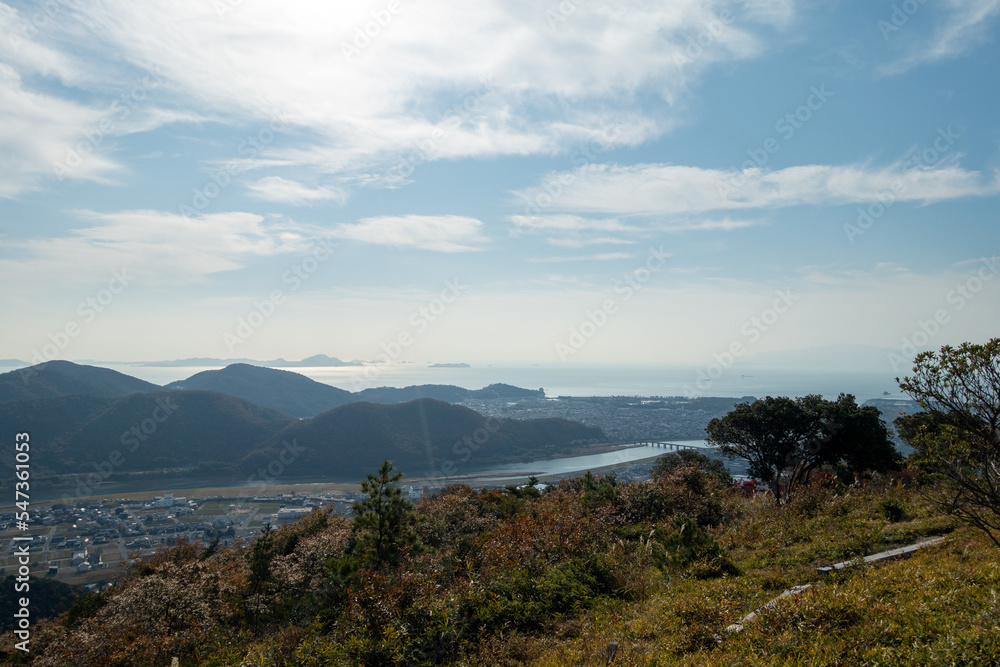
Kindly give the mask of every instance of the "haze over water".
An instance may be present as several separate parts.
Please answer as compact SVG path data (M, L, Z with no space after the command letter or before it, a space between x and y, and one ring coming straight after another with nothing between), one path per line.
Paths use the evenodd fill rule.
M467 368L434 368L415 363L383 366L317 367L300 367L287 369L327 384L351 391L380 386L402 387L423 384L448 384L476 390L494 383L504 383L530 389L544 388L547 396L687 396L695 386L702 368L677 366L549 366L477 365ZM882 397L884 391L893 397L902 397L891 372L846 372L810 371L754 367L742 370L732 368L703 388L697 395L731 397L777 395L799 396L809 394L820 394L827 398L835 398L841 392L854 394L859 401ZM170 367L114 365L115 370L158 384L167 384L216 367Z

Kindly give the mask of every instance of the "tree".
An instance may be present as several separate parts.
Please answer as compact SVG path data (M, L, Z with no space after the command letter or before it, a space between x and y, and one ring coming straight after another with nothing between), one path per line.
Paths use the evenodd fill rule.
M983 345L964 343L957 348L945 346L938 352L923 352L914 359L913 375L897 381L902 389L921 405L924 412L899 418L896 422L901 437L915 448L917 466L941 482L932 497L968 523L984 531L996 545L1000 547L1000 430L1000 338L994 338Z
M274 531L268 522L262 529L260 535L254 542L247 556L249 571L247 592L252 604L250 615L256 628L259 619L262 599L267 591L268 584L274 580L270 569L274 558Z
M693 449L682 449L678 451L665 454L657 458L651 470L651 474L654 479L665 477L684 467L696 467L706 476L712 478L723 488L727 488L733 485L734 481L731 475L721 460L711 458Z
M786 502L798 486L808 481L812 471L824 464L843 466L857 474L867 470L884 471L895 467L899 460L879 411L871 406L859 407L851 394L841 394L835 402L813 394L793 400L787 397L768 397L749 403L740 403L724 417L713 419L708 426L709 442L730 458L740 457L748 461L750 475L768 485L778 503Z
M889 430L882 419L880 410L874 406L858 406L853 395L841 393L835 401L828 401L814 395L800 399L804 408L823 422L822 432L818 439L806 444L812 451L813 468L824 463L847 468L850 473L859 474L869 471L884 471L897 469L902 462L902 458L892 441Z
M413 527L415 520L412 504L402 497L401 490L397 485L403 476L402 472L394 470L392 462L386 459L375 474L369 474L361 484L362 492L368 494L368 498L354 503L352 507L355 515L352 527L356 534L360 534L359 543L363 552L367 546L377 566L397 561L403 547L416 542L416 534Z

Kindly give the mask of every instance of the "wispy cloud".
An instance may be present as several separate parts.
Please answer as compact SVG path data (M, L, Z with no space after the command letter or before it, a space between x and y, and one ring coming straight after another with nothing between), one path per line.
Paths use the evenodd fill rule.
M365 218L356 223L338 225L332 229L331 236L365 243L449 253L476 251L489 240L482 233L483 223L475 218L450 215L434 216L407 215Z
M345 202L347 198L346 192L338 188L318 187L312 188L301 183L276 176L269 176L247 185L250 195L257 199L289 204L299 206L313 204L325 201L333 201L339 203Z
M754 31L767 26L784 27L791 12L789 0L760 0L737 21L720 24L720 13L733 7L726 0L680 0L666 4L653 1L601 4L575 3L564 21L552 21L549 10L561 11L559 5L510 3L495 0L473 3L445 0L417 7L404 3L377 35L358 40L374 11L385 11L383 0L344 4L302 0L280 6L262 2L151 1L138 5L127 0L61 0L69 9L53 16L37 40L49 68L86 85L79 72L100 72L108 63L107 53L116 53L115 67L154 67L165 74L177 112L250 125L266 120L278 99L301 140L269 144L257 157L329 174L367 174L371 183L387 182L384 175L421 149L420 161L481 156L551 154L590 141L603 121L617 124L611 145L633 145L658 136L677 123L670 106L687 95L692 82L715 64L756 57L767 47ZM712 22L721 27L694 59L687 54L690 40L700 36ZM76 44L71 58L61 50L68 39ZM484 80L491 82L489 95L480 94ZM652 97L668 104L647 104Z
M634 258L634 254L621 252L612 252L610 253L600 253L588 255L576 256L557 256L528 258L527 261L533 263L550 263L573 262L614 261Z
M975 196L989 196L1000 193L1000 174L968 171L954 165L930 169L911 169L901 162L879 169L863 165L834 166L808 165L772 171L756 169L739 172L660 164L620 165L589 165L565 174L550 174L537 186L515 193L528 200L534 200L560 183L561 193L554 206L563 211L609 215L670 216L696 214L724 210L746 210L774 208L808 204L842 204L875 201L890 194L898 201L931 202ZM732 228L743 223L714 221L705 225Z
M947 13L945 20L937 24L933 33L927 40L923 40L911 47L907 55L879 69L879 73L885 75L900 74L922 64L930 63L957 56L980 44L986 37L991 20L1000 13L1000 0L950 0L947 7L938 9Z
M662 221L653 224L652 227L660 231L674 233L688 231L730 231L751 228L765 223L760 221L750 220L735 220L727 217L720 219L682 219Z
M512 236L524 232L537 231L579 232L588 231L610 232L636 231L636 228L624 224L615 218L597 219L590 219L574 215L561 214L557 215L538 215L534 216L520 215L511 216L509 220L513 223Z
M84 132L96 128L102 115L100 111L66 100L26 89L19 74L10 66L0 63L0 117L4 118L0 126L0 161L3 177L0 181L0 198L12 198L23 192L41 187L43 179L56 176L56 165L67 163L74 146L86 141ZM116 161L98 152L90 144L91 154L77 157L79 161L68 173L71 178L99 181L105 180L121 167Z
M605 236L587 237L573 236L554 236L546 239L546 243L553 246L567 248L577 249L589 246L608 245L630 245L637 242L633 240Z
M19 284L47 283L54 278L69 282L86 282L104 274L110 269L130 268L140 282L148 284L180 284L203 281L207 275L243 268L254 258L304 250L313 236L307 229L282 220L269 220L259 215L247 213L223 213L194 218L156 211L141 210L113 213L81 211L76 215L87 224L62 236L6 242L13 256L0 260L0 274L8 285L20 277Z

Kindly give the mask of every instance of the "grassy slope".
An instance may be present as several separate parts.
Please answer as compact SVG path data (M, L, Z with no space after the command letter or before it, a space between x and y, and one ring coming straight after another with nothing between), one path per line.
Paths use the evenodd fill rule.
M909 665L927 664L1000 665L1000 553L985 536L969 528L957 528L915 493L898 489L890 494L903 502L909 514L902 522L889 523L881 513L882 493L862 492L830 499L818 493L784 512L761 499L746 501L744 519L714 532L743 572L742 576L709 580L678 578L660 581L657 593L638 603L608 601L598 609L559 626L548 637L521 639L507 650L514 661L541 667L603 665L604 650L611 641L624 647L615 665L655 666L678 665ZM930 534L948 534L946 544L922 550L910 559L850 569L830 576L816 574L815 566L907 543ZM812 583L813 589L761 615L740 634L724 637L723 629L794 585Z

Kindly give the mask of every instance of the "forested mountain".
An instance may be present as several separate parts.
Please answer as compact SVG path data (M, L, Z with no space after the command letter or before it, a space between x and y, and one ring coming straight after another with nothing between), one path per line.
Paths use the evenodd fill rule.
M183 390L202 390L223 393L239 397L260 405L276 409L300 418L312 417L325 411L357 399L351 392L318 382L298 373L240 363L231 365L219 370L203 371L183 380L167 384L166 389Z
M0 404L31 399L78 395L106 397L119 397L138 392L158 391L159 386L110 369L73 363L68 361L54 360L37 365L0 374Z

